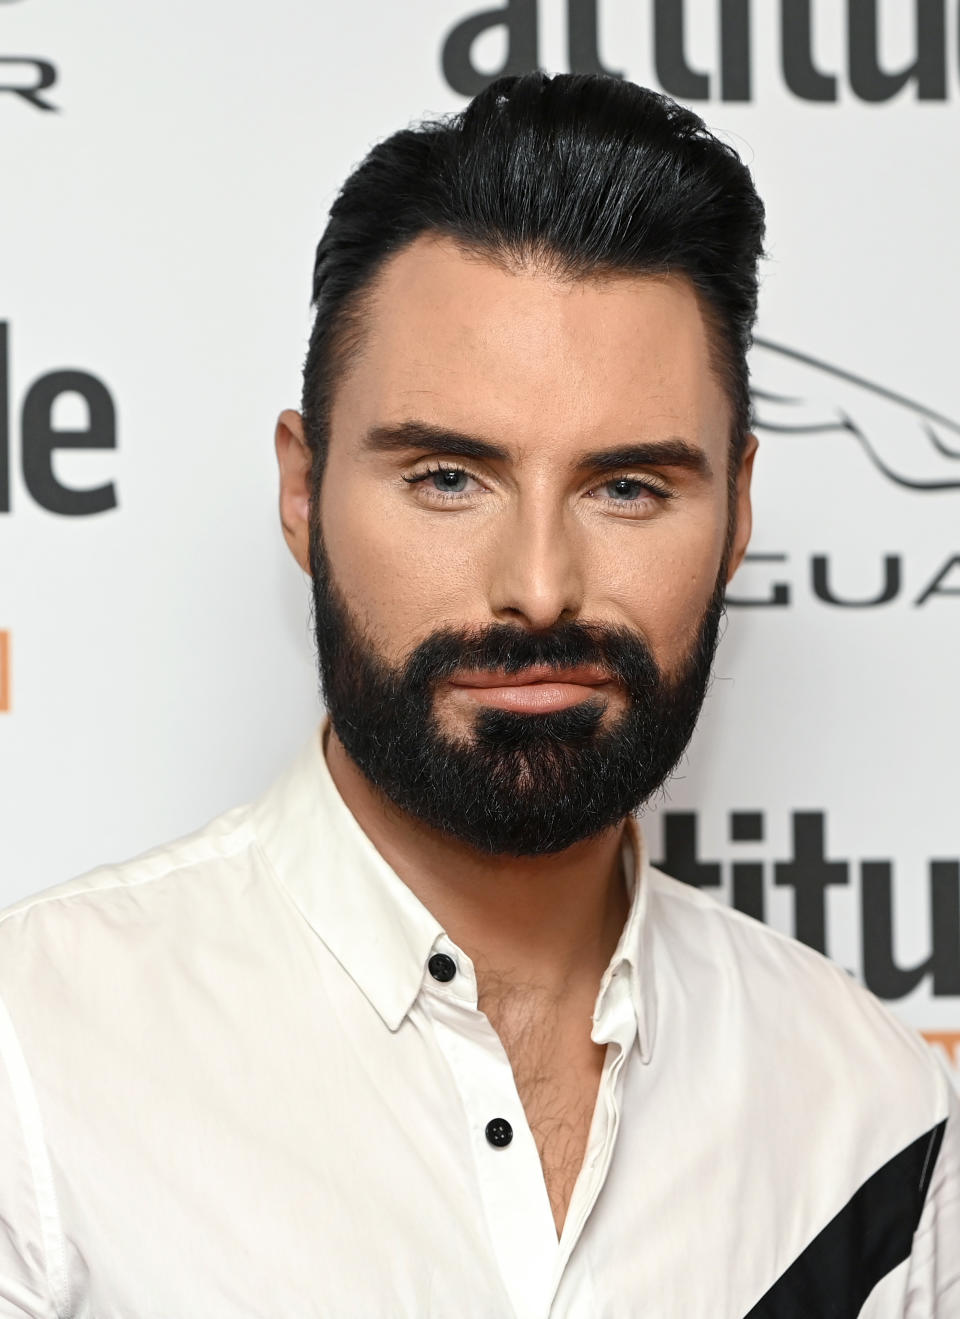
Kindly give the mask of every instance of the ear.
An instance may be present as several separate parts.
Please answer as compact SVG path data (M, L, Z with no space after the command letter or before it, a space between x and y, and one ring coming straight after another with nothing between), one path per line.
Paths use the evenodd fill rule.
M747 436L737 475L735 509L735 529L727 569L727 583L731 580L742 561L750 539L752 528L751 484L754 459L758 446L757 437L751 433Z
M305 439L303 421L299 412L287 408L278 417L275 435L275 445L279 469L279 511L284 537L294 557L304 572L309 573L309 513L312 465L312 457Z

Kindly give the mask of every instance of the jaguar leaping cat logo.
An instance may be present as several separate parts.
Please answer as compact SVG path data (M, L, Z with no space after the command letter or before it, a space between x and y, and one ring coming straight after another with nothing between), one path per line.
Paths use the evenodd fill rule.
M855 437L875 467L886 477L902 487L917 491L960 490L960 424L892 391L802 353L758 337L751 353L752 392L756 429L784 433L845 432Z

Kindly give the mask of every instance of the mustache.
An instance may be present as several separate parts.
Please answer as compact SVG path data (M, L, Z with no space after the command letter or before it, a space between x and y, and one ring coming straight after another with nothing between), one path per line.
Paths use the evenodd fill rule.
M583 665L596 666L629 688L659 680L660 673L649 649L642 637L631 629L569 621L544 631L534 632L512 624L494 623L475 630L444 629L433 634L416 647L404 666L405 678L420 691L460 670L491 670L512 674L534 667L562 669Z

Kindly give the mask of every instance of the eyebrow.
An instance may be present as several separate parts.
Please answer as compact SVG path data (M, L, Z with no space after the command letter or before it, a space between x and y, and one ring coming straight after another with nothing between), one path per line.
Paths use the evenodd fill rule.
M411 420L400 423L373 427L366 433L363 447L374 452L395 452L416 449L428 449L459 457L495 461L510 461L510 450L489 440L419 420ZM711 465L705 451L682 437L670 437L664 440L634 443L588 452L576 460L576 470L583 472L593 471L603 473L630 467L645 466L669 467L685 469L704 479L712 477Z
M376 426L366 433L363 447L374 452L391 452L415 449L428 449L467 458L508 461L511 456L507 449L484 439L422 421L414 420L397 424Z
M592 452L583 456L577 463L578 470L605 472L638 466L648 466L682 468L690 471L701 478L708 479L712 476L712 468L704 450L679 437L671 437L661 441L640 442Z

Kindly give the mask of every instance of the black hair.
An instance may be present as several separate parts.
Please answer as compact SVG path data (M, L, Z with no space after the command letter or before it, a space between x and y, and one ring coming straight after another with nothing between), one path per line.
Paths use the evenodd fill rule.
M620 273L684 274L695 288L707 323L713 361L733 410L731 475L751 423L746 355L756 314L759 260L763 253L764 209L748 170L734 150L711 133L697 115L663 95L612 76L532 73L497 78L461 111L396 132L375 146L347 179L335 201L316 253L313 281L314 321L304 368L302 408L317 490L326 449L330 406L337 377L362 339L365 297L384 262L422 234L435 232L509 267L536 261L555 275L572 278Z

